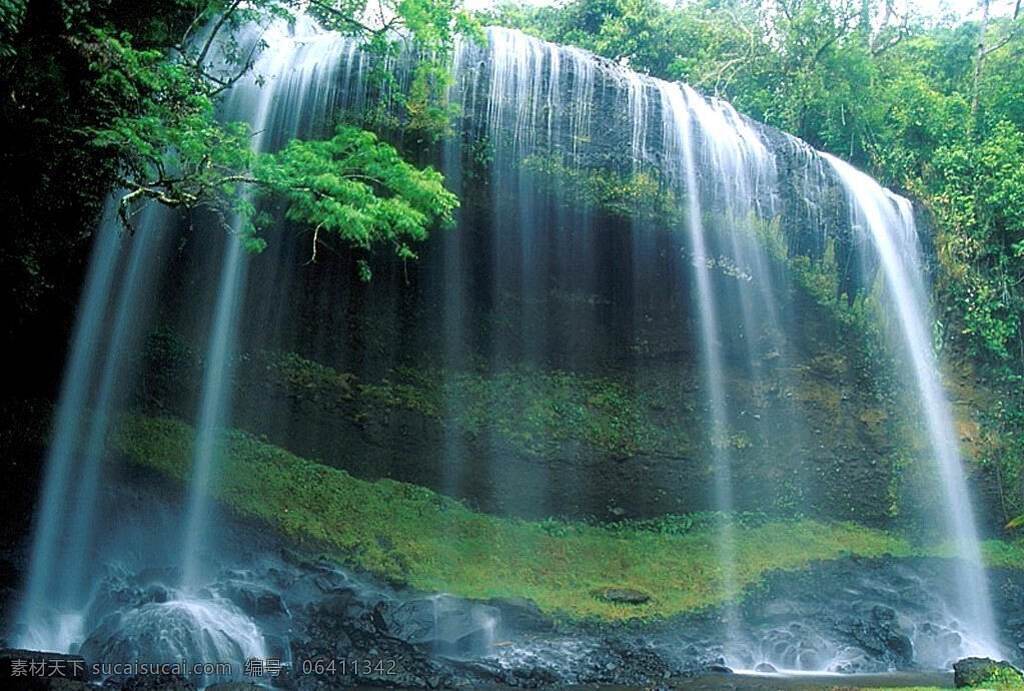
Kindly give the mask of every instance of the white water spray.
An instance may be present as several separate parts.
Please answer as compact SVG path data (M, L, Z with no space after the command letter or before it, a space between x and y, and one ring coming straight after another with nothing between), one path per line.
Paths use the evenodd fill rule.
M945 499L946 529L956 548L959 603L971 646L976 652L999 656L999 646L973 509L968 495L952 411L941 386L941 376L930 338L930 310L922 272L922 259L912 207L909 200L886 191L872 178L833 156L822 154L838 175L850 199L854 227L868 233L880 263L886 287L887 300L898 318L906 359L910 364L924 418L925 428Z

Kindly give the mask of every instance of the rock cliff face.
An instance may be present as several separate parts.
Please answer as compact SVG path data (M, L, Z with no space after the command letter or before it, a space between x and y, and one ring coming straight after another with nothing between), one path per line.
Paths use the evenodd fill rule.
M310 239L282 221L270 230L268 250L252 259L240 341L244 354L234 412L236 424L295 451L368 477L387 476L423 484L498 513L532 518L559 515L610 520L713 509L710 458L722 451L734 457L737 509L778 513L797 512L878 523L888 520L903 485L894 468L906 439L885 359L864 327L866 308L839 304L863 293L875 271L832 168L805 144L681 86L645 77L576 49L544 43L515 32L493 28L484 47L464 43L455 54L450 99L457 112L453 134L429 152L463 202L454 228L434 233L410 264L372 256L375 278L363 285L346 259L308 263ZM195 412L204 321L195 319L191 291L169 293L144 387L148 400L189 419ZM334 118L362 119L408 84L409 55L389 64L398 84L384 88L373 80L374 58L341 40L300 110L330 117L301 116L303 135L322 134ZM709 274L726 418L715 435L700 334L708 310L697 297L697 271ZM174 270L181 283L202 291L207 247L193 240ZM706 248L698 254L691 232L696 223Z
M691 132L695 177L703 212L735 217L751 211L765 220L777 219L790 254L822 259L829 242L836 242L836 265L842 273L839 287L852 298L871 281L871 273L861 276L859 263L869 257L857 256L848 200L835 173L817 151L795 137L738 113L727 103L700 95L684 84L672 84L637 73L579 49L541 42L510 30L490 28L486 46L462 45L456 58L452 98L463 112L459 130L464 141L485 141L493 152L492 167L513 166L533 156L556 157L570 169L596 171L625 176L642 171L655 177L662 186L680 185L685 154L674 140L676 123L682 121ZM686 204L693 191L676 189ZM664 217L659 225L671 227L673 219Z

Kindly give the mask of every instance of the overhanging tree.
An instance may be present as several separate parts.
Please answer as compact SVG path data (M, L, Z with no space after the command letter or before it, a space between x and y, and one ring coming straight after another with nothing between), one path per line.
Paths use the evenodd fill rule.
M339 127L330 139L319 142L293 142L278 153L252 152L252 133L244 123L219 121L214 113L218 100L252 70L263 42L239 41L238 30L249 22L290 21L297 10L309 12L327 27L365 40L367 49L381 53L397 50L398 42L412 43L421 59L413 80L422 103L404 102L411 113L420 114L435 106L438 128L446 124L443 91L446 62L457 31L471 27L455 0L248 0L184 0L194 15L179 40L166 51L134 48L132 36L103 27L91 27L77 40L97 77L91 86L97 99L108 104L112 116L89 127L90 143L117 159L121 218L128 229L142 201L153 201L179 209L210 207L243 215L242 238L253 251L263 248L247 190L284 201L288 218L313 228L314 260L317 246L327 232L362 250L386 242L404 259L416 257L410 244L426 237L429 227L448 222L458 199L444 188L441 174L430 168L419 169L403 160L395 148L368 132L351 127Z

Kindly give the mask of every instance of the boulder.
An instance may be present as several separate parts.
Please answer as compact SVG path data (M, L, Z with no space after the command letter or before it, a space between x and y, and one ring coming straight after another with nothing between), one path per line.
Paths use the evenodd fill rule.
M352 620L362 618L369 610L368 605L354 589L345 587L331 589L320 602L315 605L315 609L325 615L340 620Z
M552 631L555 627L553 620L542 612L533 601L526 598L516 597L502 597L489 599L484 603L499 610L502 627L502 635L529 633L547 633Z
M1024 674L1008 662L1004 661L996 661L988 658L969 657L960 660L954 664L954 683L957 688L993 685L1019 685L1024 683Z
M177 674L159 674L157 675L140 675L129 678L116 687L121 691L195 691L197 687L192 682Z
M388 611L386 618L389 632L400 639L416 645L425 645L448 654L486 654L493 640L501 618L500 610L492 606L448 595L439 595L431 597L409 600Z
M81 654L91 661L109 664L124 661L138 661L142 663L187 661L204 662L237 661L254 657L264 657L264 637L255 623L226 599L179 599L162 603L150 602L140 607L109 615L90 633L81 647ZM217 677L189 678L196 685L206 685L228 679ZM154 680L154 674L141 680L148 683ZM169 680L167 688L177 688ZM127 677L133 673L127 670L122 676ZM189 677L193 675L182 669Z
M651 596L641 591L625 588L605 588L595 592L596 598L609 602L632 605L640 605L650 601Z
M288 611L280 595L269 587L240 580L231 580L219 588L221 594L250 616L287 616Z
M835 618L835 629L873 659L884 661L887 666L898 669L906 669L914 663L914 645L901 626L895 610L887 606L876 605L867 607L855 607L853 612Z

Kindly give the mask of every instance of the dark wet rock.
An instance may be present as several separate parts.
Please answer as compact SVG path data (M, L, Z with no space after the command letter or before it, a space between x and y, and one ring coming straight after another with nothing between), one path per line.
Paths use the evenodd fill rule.
M545 633L554 630L555 624L548 616L544 615L533 601L525 598L507 597L503 598L493 598L483 603L499 610L502 636L512 633Z
M323 603L311 603L299 613L303 621L299 636L292 639L292 658L306 665L293 671L294 687L301 690L360 685L380 685L421 688L452 684L450 673L415 646L394 636L389 629L387 619L391 603L380 601L372 603L364 599L353 589L343 589L326 598Z
M913 662L914 648L913 644L908 635L901 633L890 633L887 637L885 642L888 650L894 655L896 659L905 662L908 666Z
M539 688L554 685L560 682L559 677L550 670L539 667L532 667L523 669L513 669L508 671L501 677L501 681L510 686L522 688Z
M232 580L220 586L219 590L222 595L239 607L242 611L251 616L276 615L287 616L287 609L279 593L266 586L240 580Z
M349 619L361 616L366 610L366 604L352 588L340 588L329 592L323 600L316 605L317 609L324 614L342 619Z
M141 607L149 603L164 603L171 599L171 593L165 583L177 583L180 579L179 571L172 569L163 569L147 568L137 574L132 574L120 569L113 569L105 575L97 589L97 593L90 606L90 612L86 618L91 621L98 621L108 613L115 610Z
M147 601L160 603L167 602L170 598L170 594L167 588L160 584L152 584L144 590L144 594L143 596Z
M387 610L385 620L389 633L410 643L428 646L434 650L446 654L464 655L484 653L492 642L502 614L498 608L446 595L407 601Z
M158 674L156 675L140 675L131 677L125 680L110 679L104 684L104 688L115 689L119 691L195 691L197 687L190 681L176 674Z
M88 660L108 664L122 664L126 661L145 663L177 664L182 660L194 663L239 663L244 659L263 655L265 637L258 625L226 599L189 598L172 600L162 603L150 602L141 606L109 613L92 631L81 646L81 654ZM201 671L193 677L190 666L186 673L197 686L226 680L230 675L203 676ZM145 669L124 671L124 677ZM149 675L145 680L152 681L157 677ZM113 669L110 673L117 675L121 670Z
M295 661L278 677L258 680L266 687L300 691L357 686L383 686L412 688L557 687L592 684L652 688L672 680L708 675L706 689L734 683L724 677L730 667L790 669L860 672L948 668L961 654L963 639L942 603L951 601L948 563L925 559L845 559L811 564L806 570L774 573L748 595L740 610L747 650L722 648L722 611L685 615L658 622L590 623L554 622L527 599L502 598L480 601L450 596L434 596L390 586L325 562L266 550L250 561L231 555L224 558L229 567L209 586L210 597L219 598L232 610L242 611L241 597L253 604L251 617L263 635L266 655ZM1002 640L1024 642L1024 573L994 570L992 578ZM107 582L110 592L100 599L111 607L162 608L159 584L171 577L161 573L134 575L123 573ZM90 623L94 643L112 642L113 647L96 646L100 662L139 659L140 652L121 648L122 638L98 636L107 629ZM335 662L333 671L304 668L303 661ZM168 659L220 659L220 654L172 656ZM245 528L235 528L234 543L249 544ZM281 606L254 606L280 598ZM178 619L170 615L159 620L173 625Z
M872 654L873 658L889 661L896 668L905 668L912 663L914 655L913 645L909 637L899 628L894 611L889 607L875 606L867 616L849 616L838 620L835 628L864 650Z
M761 673L778 673L776 667L769 663L762 662L757 664L754 668L756 672Z
M501 685L516 688L538 688L551 686L564 683L565 679L544 666L535 664L522 664L512 667L506 667L491 660L480 661L452 661L453 668L457 671L454 678L469 679L477 679L488 686Z
M1016 685L1024 682L1024 674L1008 662L1004 661L997 661L987 658L970 657L960 660L954 664L954 683L957 688L987 685Z
M554 661L552 671L562 677L562 683L570 682L580 684L610 684L630 686L646 686L671 676L677 671L655 648L649 640L634 636L615 636L591 643L579 658L565 658Z
M651 599L650 595L641 591L625 588L605 588L596 592L595 596L599 599L609 602L632 605L638 605L646 603Z
M948 562L931 558L903 559L883 557L872 559L850 558L818 563L805 570L773 574L743 603L741 615L755 649L749 653L749 665L765 660L779 667L809 671L826 669L846 673L869 673L918 669L948 669L964 652L960 623L950 613L947 603L956 602L956 589ZM1022 602L1008 599L997 602L997 610L1009 617L1022 609ZM1024 581L1024 573L993 572L993 582L1015 582ZM1005 640L1017 640L1017 634L1005 625L999 635Z

